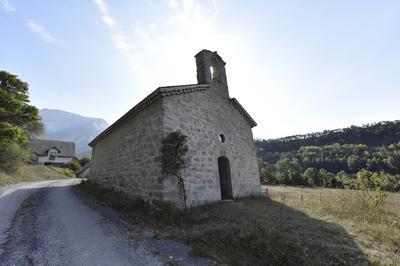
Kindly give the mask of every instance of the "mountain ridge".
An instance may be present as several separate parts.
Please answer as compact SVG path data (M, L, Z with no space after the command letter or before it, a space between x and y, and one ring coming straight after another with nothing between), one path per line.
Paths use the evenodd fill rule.
M54 139L52 140L70 141L74 142L76 147L76 155L84 154L85 156L89 155L91 150L88 144L91 140L99 134L110 125L108 122L101 118L88 117L78 114L58 109L44 108L39 110L40 115L44 126L44 133L38 138Z
M357 126L353 125L345 128L331 130L327 130L306 134L293 135L274 139L258 139L255 141L257 147L262 148L271 152L287 152L299 149L300 147L307 146L321 146L335 144L335 143L342 144L364 144L371 147L376 147L400 142L400 120L396 120L392 121L383 121Z

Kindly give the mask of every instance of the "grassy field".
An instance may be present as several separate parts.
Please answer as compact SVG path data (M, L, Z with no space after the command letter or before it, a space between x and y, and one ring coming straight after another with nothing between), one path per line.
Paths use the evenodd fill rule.
M29 182L45 180L51 180L67 178L74 174L63 168L45 166L43 165L26 165L22 167L16 172L10 175L0 172L0 186L3 186L23 182Z
M364 203L360 204L358 200L366 200L366 204L370 204L370 195L358 195L355 191L324 189L311 189L276 187L263 187L264 197L242 199L220 202L190 209L186 212L177 211L167 205L159 205L155 208L150 208L139 202L130 200L120 195L100 188L90 183L85 182L78 186L79 190L91 203L110 206L118 210L129 222L152 228L157 238L169 238L179 240L191 246L195 255L211 258L219 264L240 265L395 265L400 263L400 252L399 195L395 194L390 195L390 199L384 205L374 206L366 210Z
M400 193L390 193L388 198L379 205L376 205L376 195L372 192L318 188L318 189L292 187L274 186L265 186L263 188L266 195L276 202L280 202L289 207L295 209L313 217L341 226L353 239L356 244L369 259L373 264L396 265L400 265Z

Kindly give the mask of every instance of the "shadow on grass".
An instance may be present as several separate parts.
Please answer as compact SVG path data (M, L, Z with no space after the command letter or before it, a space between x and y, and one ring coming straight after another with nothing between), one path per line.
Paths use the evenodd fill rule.
M233 265L355 265L370 264L367 258L350 236L341 226L314 218L280 203L264 198L247 198L229 202L224 202L201 207L192 210L194 219L192 228L180 238L190 243L198 255L210 255L222 258L223 262Z
M232 265L366 265L370 264L367 257L357 245L349 234L339 225L314 218L280 203L263 197L238 199L234 201L220 202L193 208L185 212L173 209L167 204L159 204L156 208L147 206L143 202L129 200L120 194L102 189L90 183L85 183L77 187L86 195L105 205L110 206L120 211L129 222L152 227L158 238L169 238L179 240L191 246L193 255L203 257L208 257L220 263Z

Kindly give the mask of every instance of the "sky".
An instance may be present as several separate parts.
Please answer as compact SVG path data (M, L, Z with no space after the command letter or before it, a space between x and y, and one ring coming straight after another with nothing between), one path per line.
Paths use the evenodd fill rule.
M254 0L244 1L222 0L118 0L76 0L62 1L40 0L31 1L15 0L0 0L0 69L17 75L30 84L30 102L39 108L59 109L91 117L101 117L111 124L159 86L190 84L196 83L195 54L204 48L216 52L225 60L230 96L237 98L259 125L252 130L255 138L273 138L382 121L400 119L400 0Z

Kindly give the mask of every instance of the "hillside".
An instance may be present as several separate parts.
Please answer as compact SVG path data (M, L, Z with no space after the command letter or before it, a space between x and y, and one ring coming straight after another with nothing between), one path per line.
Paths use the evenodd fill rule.
M16 172L11 174L7 174L0 171L0 186L3 186L23 182L30 182L46 180L56 180L60 179L71 178L71 176L68 176L69 172L62 168L46 166L42 165L25 165Z
M46 109L41 109L40 112L45 129L44 134L40 138L68 141L75 142L77 155L84 154L90 154L90 148L88 144L91 140L105 129L109 124L104 119L87 117L72 113L60 110Z
M374 189L378 188L393 191L400 191L400 120L391 122L387 121L358 127L354 126L347 128L335 130L327 130L322 132L303 135L299 135L269 140L256 140L257 151L261 172L261 179L267 183L277 184L334 187L366 188Z
M332 130L324 130L326 131L300 135L295 135L276 139L262 140L257 140L256 143L257 147L261 148L269 152L282 152L293 151L305 146L322 146L336 143L341 144L364 144L370 147L374 147L396 143L400 143L400 120L394 121L386 121L360 126L352 126L347 128Z

